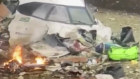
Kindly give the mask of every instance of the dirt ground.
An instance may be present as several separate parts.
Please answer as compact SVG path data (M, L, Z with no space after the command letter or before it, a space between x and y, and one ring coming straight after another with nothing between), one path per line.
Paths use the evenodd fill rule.
M138 43L140 40L140 36L139 38L140 30L139 32L140 28L140 15L138 14L133 13L129 13L121 11L115 11L102 9L98 9L100 10L95 14L95 17L101 21L105 26L107 26L111 27L113 33L119 33L121 32L121 28L125 26L131 26L133 28L133 32L135 37L135 39ZM140 78L140 61L138 61L138 64L133 64L132 61L118 61L123 65L126 76L124 79L140 79L139 76Z
M134 32L133 31L136 41L140 41L140 36L139 38L140 30L139 32L140 28L139 25L140 27L140 15L133 13L134 14L130 13L129 13L121 11L115 11L102 9L98 9L100 10L95 14L95 17L101 21L105 26L107 26L111 27L113 33L119 33L120 32L122 27L127 26L131 26L132 27Z

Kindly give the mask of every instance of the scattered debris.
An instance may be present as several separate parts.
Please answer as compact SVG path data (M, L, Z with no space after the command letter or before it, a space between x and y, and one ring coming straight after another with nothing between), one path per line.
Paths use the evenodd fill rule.
M2 65L0 69L1 69L0 72L7 73L18 74L23 76L28 73L32 74L33 72L37 71L41 71L40 74L43 71L48 71L52 72L53 76L54 77L65 78L65 77L69 78L69 77L73 79L74 78L82 79L86 78L91 79L89 78L93 77L93 79L118 79L126 76L123 68L121 65L117 64L110 63L109 58L113 60L117 60L121 61L123 59L124 61L124 58L119 58L118 54L113 57L113 47L121 48L122 49L123 47L118 44L114 43L102 43L98 44L96 43L96 39L92 37L79 37L82 39L76 38L78 39L65 38L61 37L57 34L52 34L54 35L48 35L43 37L45 38L38 42L26 45L23 46L24 51L22 52L25 52L23 56L20 56L28 59L24 59L24 63L21 63L21 60L17 60L15 56L14 58L16 59L11 59L7 62L4 62L4 68ZM137 64L137 63L134 59L138 57L138 47L136 46L132 46L132 47L127 47L127 48L131 48L129 49L128 50L126 48L126 46L124 50L125 50L129 51L127 54L132 53L136 55L136 57L129 59L132 60L130 64ZM136 47L136 53L130 52L130 50L130 49L133 48L134 47L134 50ZM89 43L90 45L90 47L89 47L83 44L85 43ZM22 54L15 53L19 56ZM81 39L85 41L84 42L82 41L81 40ZM132 54L131 55L130 57L133 57ZM119 49L115 49L118 50L120 50ZM38 58L38 62L37 60ZM36 64L35 62L36 60Z
M57 58L59 59L54 59L54 62L67 62L80 63L84 63L88 61L88 58L80 56L65 56L67 57Z
M117 64L113 64L105 68L104 69L106 70L102 70L98 73L106 74L110 74L111 75L116 79L117 79L121 78L125 76L124 70L122 66L120 64L116 63Z
M31 71L41 70L45 70L45 66L46 67L48 63L46 57L39 55L34 58L34 61L36 62L28 61L29 62L24 61L24 57L23 59L24 56L22 54L23 48L20 46L16 46L15 50L13 52L12 56L10 60L4 62L2 67L4 68L1 68L1 72L6 73L16 74L24 71L28 72ZM30 59L29 57L28 59Z
M138 59L138 43L135 42L135 37L134 39L132 28L128 26L129 27L123 27L119 38L115 37L117 36L112 36L112 42L110 38L111 33L110 28L102 27L97 27L96 25L94 29L86 30L89 28L76 28L71 32L67 32L67 29L71 29L69 28L61 30L61 33L53 33L54 31L51 30L55 27L53 27L49 31L46 25L41 27L43 28L39 29L38 30L40 24L36 23L39 21L34 20L33 22L39 26L35 26L30 27L26 26L24 28L20 28L17 33L17 29L13 29L11 26L10 29L11 30L15 32L10 33L11 35L16 36L17 34L17 38L22 37L29 37L22 41L23 46L18 46L14 49L13 43L10 47L9 40L10 38L9 32L5 25L4 28L1 26L1 22L6 21L5 16L8 16L8 10L4 11L3 9L4 5L0 3L0 11L3 10L4 12L0 13L0 47L0 77L1 79L1 73L3 74L2 75L11 74L18 75L17 79L24 79L24 76L29 75L40 75L40 76L45 74L45 77L40 78L43 79L47 78L46 75L53 75L52 77L63 79L118 79L126 76L127 75L122 66L123 65L113 63L118 61L123 63L122 59L123 60L131 60L129 64L132 65L130 66L126 66L127 69L130 69L131 67L132 66L136 67L138 66L138 60L134 60L134 59ZM24 22L29 23L32 19L26 16L18 18L20 22ZM139 70L133 70L128 73L132 73L139 72ZM11 40L17 43L15 44L19 44L21 43L16 40ZM31 29L32 29L35 28L34 31L35 33L31 33ZM115 20L114 18L110 18L111 21ZM47 31L52 32L51 34L47 33ZM116 61L110 61L109 59L114 60L118 60ZM64 37L62 36L61 38L61 35L68 35ZM24 43L23 45L24 41L28 41L25 44ZM103 26L100 22L99 25ZM39 34L36 33L35 31L39 32L37 33ZM37 34L37 36L33 36ZM2 78L6 78L8 77L4 77ZM118 3L120 2L115 2ZM105 33L104 35L102 34Z

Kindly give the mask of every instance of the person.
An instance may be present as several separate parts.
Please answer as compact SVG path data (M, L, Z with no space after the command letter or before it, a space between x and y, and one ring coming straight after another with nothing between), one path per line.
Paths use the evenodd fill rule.
M2 3L0 3L0 22L9 15L10 12L8 8Z
M3 22L7 17L10 13L9 9L0 1L1 2L0 5L0 49L4 50L8 50L9 48L9 34L8 29L4 29L3 26Z

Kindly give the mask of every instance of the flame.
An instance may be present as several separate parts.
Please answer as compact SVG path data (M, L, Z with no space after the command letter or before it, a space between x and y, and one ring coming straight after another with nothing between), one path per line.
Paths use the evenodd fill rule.
M13 59L9 60L8 62L4 62L4 66L8 65L9 63L13 61Z
M42 65L46 63L46 58L41 57L37 57L35 58L36 64L38 64Z
M13 53L12 58L12 59L6 62L4 62L4 66L8 65L9 63L15 60L19 63L22 64L22 47L20 46L16 46L16 47Z
M22 62L22 47L20 46L16 46L16 47L13 54L13 59L16 60L21 64Z
M22 47L20 46L16 46L13 53L12 54L12 58L6 62L3 63L5 69L10 72L12 73L16 73L20 70L19 69L23 67L25 63L25 68L26 66L25 62L26 63L25 61L23 64L23 60L22 56L23 58L22 53ZM36 56L35 60L34 58L35 62L34 64L32 61L32 63L29 61L27 62L31 63L31 66L33 66L33 70L44 70L46 65L48 64L47 59L45 56L37 55Z

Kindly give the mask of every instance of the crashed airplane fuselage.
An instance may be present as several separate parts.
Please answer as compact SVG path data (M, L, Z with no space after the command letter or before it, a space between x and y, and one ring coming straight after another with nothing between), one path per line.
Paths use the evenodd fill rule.
M18 44L18 43L25 44L36 42L42 39L45 34L54 34L58 33L61 37L70 37L69 34L78 29L84 29L88 31L91 30L97 30L97 36L101 37L103 41L110 41L111 34L111 30L109 27L105 27L100 21L92 17L88 8L89 7L86 7L84 0L20 0L20 3L15 14L15 17L9 26L10 36L10 40L9 40L11 45Z

